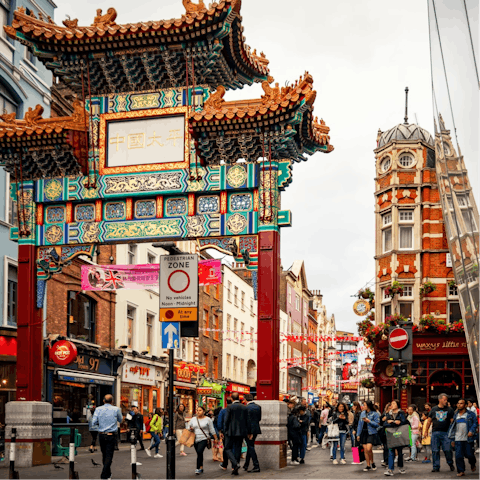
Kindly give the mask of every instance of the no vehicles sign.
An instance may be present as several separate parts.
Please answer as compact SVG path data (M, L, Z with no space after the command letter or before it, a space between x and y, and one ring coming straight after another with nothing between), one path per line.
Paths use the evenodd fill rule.
M159 278L160 282L159 288L160 298L160 321L165 322L197 321L198 308L198 255L170 255L160 257L160 274Z

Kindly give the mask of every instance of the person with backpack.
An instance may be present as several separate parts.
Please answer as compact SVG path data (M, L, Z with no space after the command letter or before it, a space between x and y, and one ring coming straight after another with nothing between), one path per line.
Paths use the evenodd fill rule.
M477 435L477 430L478 426L476 414L466 408L466 400L462 398L457 401L457 409L448 432L448 438L450 439L455 450L455 459L458 477L465 476L465 456L470 464L472 473L476 471L476 459L474 446L474 442Z
M184 429L186 425L185 412L185 405L181 403L177 408L174 418L173 426L174 430L174 434L176 435L177 441L176 445L178 445L182 434ZM184 450L184 445L180 443L180 455L183 456L187 455Z
M289 414L287 422L288 437L292 447L291 465L300 465L299 457L300 453L300 449L302 444L302 435L301 431L302 427L298 417L299 413L298 409L296 407L289 409Z
M333 424L337 424L339 431L339 438L332 441L333 464L338 466L337 453L337 449L340 445L340 464L346 464L345 455L345 445L347 436L349 419L348 418L348 414L345 403L338 403L336 410L333 415L331 420Z
M155 449L155 454L154 458L164 458L159 452L159 446L161 442L160 437L162 430L162 422L161 409L157 408L150 422L150 434L152 435L153 443L147 450L146 448L146 454L151 457L151 450Z

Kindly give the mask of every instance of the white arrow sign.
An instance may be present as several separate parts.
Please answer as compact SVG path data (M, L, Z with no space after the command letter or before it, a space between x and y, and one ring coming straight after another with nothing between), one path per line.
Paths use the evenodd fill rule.
M178 349L180 342L180 324L175 322L162 322L162 348L167 349Z
M176 329L173 324L169 324L165 330L164 331L168 336L168 344L167 348L173 348L174 339L174 335L177 335L178 333L177 327Z

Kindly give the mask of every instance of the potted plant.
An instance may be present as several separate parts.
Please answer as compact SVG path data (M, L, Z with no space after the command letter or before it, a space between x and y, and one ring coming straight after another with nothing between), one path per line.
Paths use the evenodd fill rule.
M450 280L448 283L448 286L454 288L452 287L456 287L457 286L454 280Z
M372 292L370 288L366 287L368 288L362 289L360 290L357 295L358 298L362 298L370 301L371 302L374 298L374 292Z
M403 285L398 282L399 281L394 281L391 287L387 287L385 290L385 294L391 297L391 298L395 298L393 297L398 294L399 295L403 294Z
M420 288L420 295L423 296L427 295L431 293L437 289L437 285L429 281L426 281Z

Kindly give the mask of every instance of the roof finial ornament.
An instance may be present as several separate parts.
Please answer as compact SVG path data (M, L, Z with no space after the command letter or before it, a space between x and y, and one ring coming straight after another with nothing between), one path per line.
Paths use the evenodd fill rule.
M405 101L405 114L404 123L407 124L408 124L408 94L409 90L408 85L405 89L406 98Z
M189 14L202 11L202 10L206 9L206 7L203 0L198 0L200 1L196 4L191 1L193 0L182 0L183 5L186 9L186 13Z

